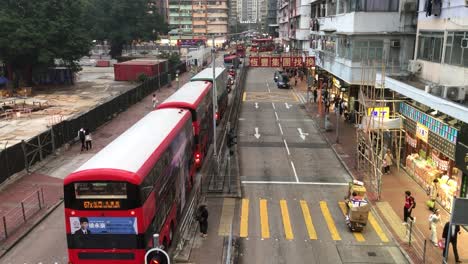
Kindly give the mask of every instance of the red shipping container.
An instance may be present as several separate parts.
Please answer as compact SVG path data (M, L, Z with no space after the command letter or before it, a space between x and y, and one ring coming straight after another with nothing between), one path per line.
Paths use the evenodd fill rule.
M168 70L168 60L155 59L151 59L147 58L145 59L141 58L143 59L135 59L131 61L139 61L152 62L156 62L158 65L158 73L166 73Z
M133 81L137 80L139 75L144 74L149 77L157 76L158 72L158 62L154 61L142 61L133 60L125 62L114 64L114 73L116 81Z
M98 60L96 64L96 67L109 67L110 65L110 61L106 60Z

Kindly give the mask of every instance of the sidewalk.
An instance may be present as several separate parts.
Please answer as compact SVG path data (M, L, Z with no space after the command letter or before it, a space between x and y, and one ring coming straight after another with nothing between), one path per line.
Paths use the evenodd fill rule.
M442 263L442 250L433 246L430 240L430 233L428 219L430 212L426 207L425 202L428 198L424 189L419 186L403 169L398 170L394 165L390 173L383 175L381 198L379 201L373 201L374 206L378 209L377 211L393 235L400 245L410 257L414 263L422 263L423 240L428 238L426 249L426 263ZM336 143L336 126L337 122L335 113L330 109L329 119L332 124L332 130L326 133L324 129L324 109L319 99L316 103L312 103L307 105L306 109L309 114L317 123L320 127L323 135L335 151L340 159L354 177L359 180L364 180L362 174L357 170L356 153L356 129L354 125L346 122L343 117L338 118L339 126L339 143ZM401 224L403 217L404 193L407 190L411 191L417 202L417 206L413 211L412 215L417 219L413 232L414 234L412 246L409 246L407 241L401 234L405 232L406 227ZM463 230L458 239L458 250L460 258L463 262L468 262L468 233ZM442 234L443 226L449 218L449 213L441 208L441 222L437 229L438 237L441 238ZM298 83L294 90L304 95L307 93L307 87L305 81ZM455 263L452 249L450 249L449 263Z
M92 150L80 153L80 144L74 144L68 149L62 148L41 163L35 165L31 173L21 172L13 176L0 186L0 239L0 257L2 256L33 229L41 220L45 218L57 207L61 204L63 197L63 179L121 134L152 110L152 93L145 98L93 132L93 146ZM174 93L177 87L177 81L173 80L170 87L165 86L155 92L160 103ZM179 75L181 85L190 80L191 76L190 71ZM27 217L25 222L23 217L21 205L21 201L25 201L25 210ZM2 217L6 218L8 237L4 239L5 235ZM39 189L39 198L37 194Z

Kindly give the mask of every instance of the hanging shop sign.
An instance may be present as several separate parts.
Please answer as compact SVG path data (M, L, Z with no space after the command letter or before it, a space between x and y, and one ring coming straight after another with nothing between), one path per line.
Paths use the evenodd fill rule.
M425 126L419 123L417 123L416 130L416 136L423 141L427 143L428 142L429 132L428 128Z
M389 111L390 113L389 107L371 107L373 108L368 108L368 116L376 117L380 118L382 117L385 119L389 119Z
M251 56L249 59L250 67L285 67L283 68L291 67L315 67L315 57L311 56L305 57L300 56L290 57L265 57L261 56L253 57Z
M339 89L341 88L341 84L340 80L334 77L333 77L332 81L334 86Z
M406 141L408 144L409 145L414 148L418 147L417 146L417 140L409 135L410 134L406 134Z
M458 141L456 148L455 160L456 166L466 174L468 174L468 147L466 144L459 142Z
M449 162L448 160L444 160L440 159L437 155L437 153L432 152L432 160L435 164L438 169L440 170L447 171L449 168Z
M443 122L435 118L420 111L406 103L402 102L400 104L400 113L405 116L425 126L432 132L449 141L455 145L457 141L458 130Z

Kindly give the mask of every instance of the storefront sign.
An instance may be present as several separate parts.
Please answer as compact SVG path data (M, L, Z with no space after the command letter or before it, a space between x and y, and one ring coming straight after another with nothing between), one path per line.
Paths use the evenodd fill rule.
M417 141L416 139L411 137L410 135L406 134L406 141L408 144L409 145L414 148L418 147L417 146Z
M447 140L455 145L457 141L458 130L443 122L435 118L420 111L406 103L402 102L399 110L401 114L417 122L422 124L428 128L432 132Z
M466 174L468 174L468 147L466 144L459 142L458 142L456 147L456 151L455 158L456 167L463 171Z
M417 123L416 132L416 136L423 141L427 143L428 141L428 136L429 132L427 127L419 123Z
M333 80L333 85L337 88L341 88L341 84L340 80L334 77L333 78L332 82Z
M372 108L368 108L368 115L373 117L377 117L381 118L382 117L385 119L389 119L389 111L390 113L389 107L376 107Z
M249 59L250 66L253 67L286 67L284 68L291 67L302 67L304 66L309 68L311 67L315 67L315 57L311 56L305 57L300 56L290 57L271 57L265 56L255 57L251 56Z
M437 157L437 153L432 152L432 160L436 165L439 170L447 171L449 168L449 161L440 159L441 158Z

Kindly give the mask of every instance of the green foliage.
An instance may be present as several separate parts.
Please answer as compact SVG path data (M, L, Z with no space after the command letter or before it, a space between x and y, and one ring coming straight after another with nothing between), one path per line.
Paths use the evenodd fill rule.
M144 73L142 73L138 75L137 80L140 82L145 82L148 78L148 76Z
M160 52L162 53L158 56L163 59L167 59L168 60L168 64L171 68L172 67L176 65L179 65L181 62L180 58L180 54L177 52L171 52L173 53L167 52Z
M61 59L65 66L69 66L76 70L80 68L75 62L89 52L91 45L89 34L83 24L84 7L83 0L3 0L0 6L0 60L12 67L15 78L15 86L19 86L19 80L24 78L29 85L31 81L31 73L36 70L42 70L54 65L54 59Z
M140 40L146 41L151 40L156 40L160 34L165 34L167 31L167 25L159 14L155 5L151 3L155 0L86 0L89 8L88 19L88 26L94 39L101 41L108 40L111 45L111 50L110 55L114 58L121 55L122 51L123 45L132 43L133 41Z

